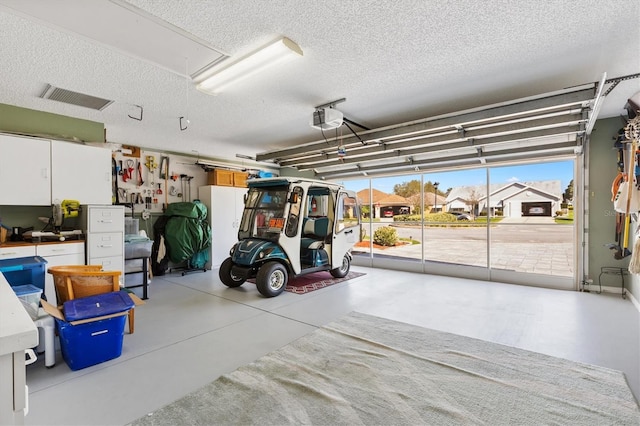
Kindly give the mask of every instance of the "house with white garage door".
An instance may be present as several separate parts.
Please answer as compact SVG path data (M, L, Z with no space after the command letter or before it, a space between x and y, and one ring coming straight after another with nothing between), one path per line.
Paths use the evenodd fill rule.
M453 212L464 212L475 215L484 214L488 211L493 215L501 215L506 217L541 216L553 216L556 211L560 210L563 197L561 182L557 180L547 180L549 181L517 182L490 185L490 194L486 195L486 185L454 187L449 193L446 199L446 211Z

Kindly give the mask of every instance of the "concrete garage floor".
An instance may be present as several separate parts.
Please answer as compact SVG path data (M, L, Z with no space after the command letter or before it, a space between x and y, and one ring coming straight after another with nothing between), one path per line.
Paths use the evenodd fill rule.
M352 311L356 311L430 328L486 340L568 359L623 371L636 397L640 396L640 314L630 301L613 295L563 291L370 268L352 267L366 275L303 295L285 292L276 298L262 298L252 283L231 290L220 283L216 270L182 276L178 273L152 278L148 303L136 308L136 330L131 336L125 332L123 353L119 358L78 371L71 371L57 352L57 365L51 369L45 368L43 356L27 368L30 412L26 418L26 425L122 425L144 416L227 373L293 341Z

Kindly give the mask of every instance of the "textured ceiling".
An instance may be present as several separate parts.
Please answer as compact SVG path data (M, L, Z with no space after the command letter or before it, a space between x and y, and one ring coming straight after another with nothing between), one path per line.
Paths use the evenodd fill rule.
M321 133L308 125L314 106L345 97L346 101L337 106L350 120L374 128L599 81L605 71L609 78L640 73L640 3L636 0L501 1L497 0L425 1L276 0L272 1L129 0L128 3L211 44L233 60L283 35L291 39L305 52L303 58L269 70L233 86L216 97L200 93L187 78L92 41L16 13L3 5L10 0L0 0L0 102L106 123L108 141L156 149L233 159L236 153L248 155L323 139ZM116 101L102 112L38 98L47 83L63 88ZM640 78L620 83L607 97L600 118L622 114L627 98L640 90ZM138 113L132 105L144 106L144 121L131 120L127 115ZM179 116L191 119L187 131L179 131Z

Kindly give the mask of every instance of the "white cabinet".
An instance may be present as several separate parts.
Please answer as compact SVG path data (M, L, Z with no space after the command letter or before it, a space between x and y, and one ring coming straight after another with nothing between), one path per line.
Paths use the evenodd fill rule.
M0 135L0 149L2 161L0 169L0 205L51 205L51 185L50 142L46 140L5 135Z
M199 187L199 198L203 204L205 204L208 210L208 216L207 220L210 225L212 233L212 243L210 249L210 260L207 264L207 268L218 267L229 255L229 251L234 244L238 241L237 236L244 207L244 196L247 192L247 188L208 185Z
M28 402L28 396L26 389L25 349L35 347L38 343L38 332L35 325L2 274L0 272L0 424L20 425L24 424L24 417Z
M23 206L42 205L50 205L56 201L60 202L66 199L77 200L84 204L95 204L110 205L112 201L111 160L111 150L106 148L90 146L75 143L14 136L0 134L0 151L2 155L2 167L0 167L0 205L19 205Z
M51 162L52 166L51 185L51 198L52 202L68 199L77 200L84 204L112 205L111 149L58 141L51 141Z
M83 241L74 241L72 242L42 244L36 245L36 254L44 258L47 262L46 267L66 265L85 265L85 250ZM45 277L45 294L48 302L56 306L57 300L55 294L55 289L52 275L46 272Z
M123 283L124 277L124 235L125 231L124 218L124 206L83 205L80 213L82 229L86 236L86 263L89 265L102 265L104 270L120 270L122 273L121 280Z
M46 260L46 269L53 266L70 265L85 265L85 247L83 241L66 241L68 242L45 243L28 245L0 247L0 260L19 258L25 257L40 256ZM52 304L57 305L57 300L55 294L55 289L52 275L45 272L45 285L44 292L48 301Z

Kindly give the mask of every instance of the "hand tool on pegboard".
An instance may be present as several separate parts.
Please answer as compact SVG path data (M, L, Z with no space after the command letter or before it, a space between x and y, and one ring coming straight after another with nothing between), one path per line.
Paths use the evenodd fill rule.
M160 164L159 169L159 178L162 179L167 179L168 175L169 165L169 157L165 156L161 156Z
M169 175L169 156L162 156L160 164L160 174L159 172L160 179L164 179L164 190L165 200L163 206L163 210L167 208L168 204L168 191L167 191ZM159 189L157 193L162 194L161 188L159 183Z
M134 167L134 161L132 160L127 160L127 163L125 168L124 168L122 176L123 182L127 182L127 181L132 179L133 178L133 174L135 170Z
M180 174L181 186L181 198L183 202L185 201L186 191L186 180L188 177L188 175L184 174Z
M144 185L144 181L142 177L142 163L138 161L137 164L137 186L139 187L143 185Z

